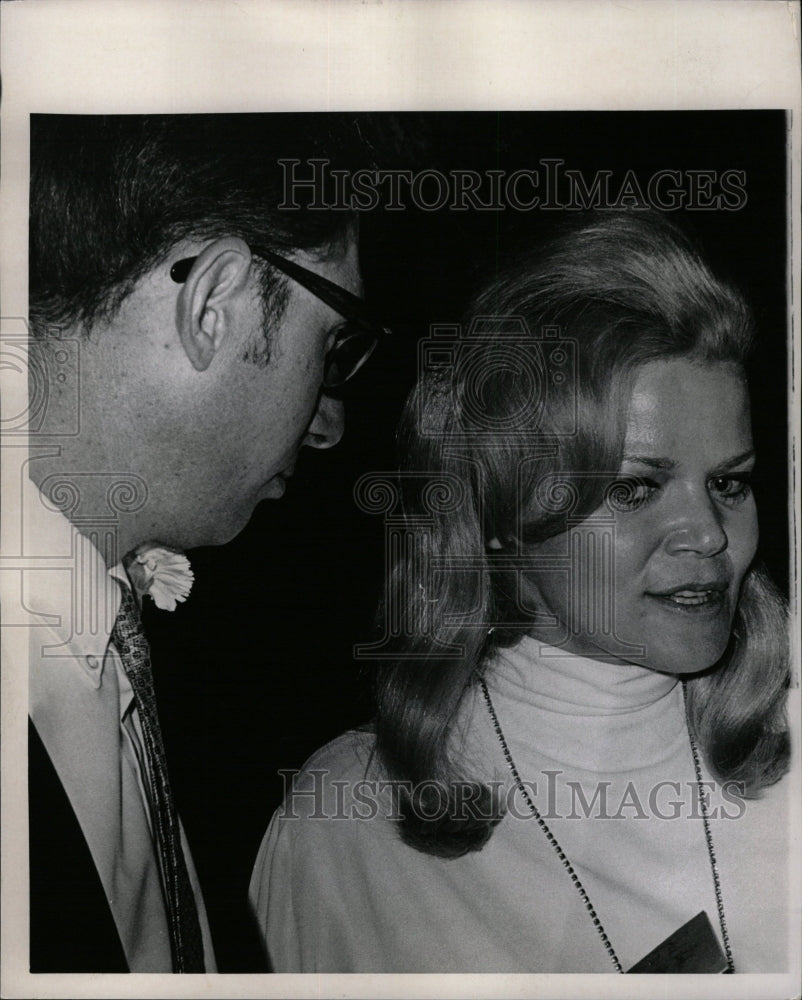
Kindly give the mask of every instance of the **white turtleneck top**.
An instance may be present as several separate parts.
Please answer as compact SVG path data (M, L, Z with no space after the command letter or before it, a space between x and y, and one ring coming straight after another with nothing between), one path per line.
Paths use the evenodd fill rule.
M457 859L434 858L403 844L391 819L394 799L381 780L370 733L349 732L319 751L305 765L283 807L274 815L257 859L250 896L276 972L615 972L614 966L570 876L515 788L482 694L477 690L466 702L455 733L463 741L466 775L500 783L509 810L483 849ZM680 684L672 677L630 665L608 664L558 651L529 638L497 655L486 680L511 755L538 808L582 882L625 971L701 910L706 911L718 939L722 936ZM737 973L787 971L789 857L787 779L746 801L718 783L708 785L710 822L729 937ZM703 782L713 782L702 762Z

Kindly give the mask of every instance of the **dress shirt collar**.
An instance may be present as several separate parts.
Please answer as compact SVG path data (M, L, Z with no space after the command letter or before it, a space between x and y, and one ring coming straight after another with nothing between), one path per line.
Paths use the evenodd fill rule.
M101 685L106 651L121 601L120 586L128 582L121 563L109 569L92 540L79 530L29 480L25 490L24 551L31 559L29 590L38 617L61 642L96 689Z

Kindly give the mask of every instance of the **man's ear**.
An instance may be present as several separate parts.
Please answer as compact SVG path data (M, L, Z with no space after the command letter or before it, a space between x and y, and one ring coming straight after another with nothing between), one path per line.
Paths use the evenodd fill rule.
M251 254L248 245L240 238L230 237L217 240L206 247L195 260L178 296L176 315L177 330L187 357L196 370L203 371L207 369L234 325L238 307L242 305L241 294L246 286L251 269Z

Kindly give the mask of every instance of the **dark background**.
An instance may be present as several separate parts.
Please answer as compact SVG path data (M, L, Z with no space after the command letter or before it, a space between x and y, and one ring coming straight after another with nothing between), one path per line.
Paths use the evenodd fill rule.
M409 208L403 212L374 211L363 218L361 259L368 298L395 334L373 357L348 396L345 439L334 451L304 453L283 500L261 503L243 534L226 547L189 552L196 578L191 598L170 615L147 604L145 622L151 638L158 696L177 799L204 891L221 972L259 970L259 948L248 918L246 895L253 862L272 811L280 802L284 785L277 769L298 768L319 745L370 717L371 664L353 659L352 644L370 637L371 622L383 583L383 527L380 518L361 513L352 499L353 484L361 474L395 467L394 429L404 397L415 379L417 343L433 322L457 322L471 290L492 274L502 250L521 232L536 232L549 211L425 212ZM541 158L558 157L590 179L598 169L614 170L613 190L629 168L643 181L659 169L745 170L747 202L739 211L678 211L672 214L696 233L714 267L730 275L752 301L760 334L752 368L754 428L759 458L755 488L760 512L762 554L777 583L788 587L786 355L786 118L781 111L760 112L532 113L448 113L368 117L397 137L396 161L414 168L538 169Z

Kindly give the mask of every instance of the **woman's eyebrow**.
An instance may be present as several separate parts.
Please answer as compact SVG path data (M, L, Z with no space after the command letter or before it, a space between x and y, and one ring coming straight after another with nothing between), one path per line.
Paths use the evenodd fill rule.
M631 455L625 454L623 457L623 461L631 463L636 463L644 465L648 467L660 470L669 470L675 467L676 462L670 459L650 456Z
M671 470L676 466L676 462L670 459L652 456L634 455L625 454L622 460L626 462L642 464L650 468L661 470ZM732 457L724 460L716 465L716 469L724 471L734 468L756 456L753 448Z
M731 469L755 457L755 453L754 449L750 449L730 459L724 461L717 466L718 469L725 470Z

